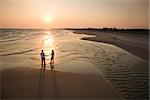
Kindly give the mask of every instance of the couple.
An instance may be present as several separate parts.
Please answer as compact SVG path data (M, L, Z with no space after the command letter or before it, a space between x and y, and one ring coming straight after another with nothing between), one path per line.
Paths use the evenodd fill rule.
M44 64L44 70L46 65L45 60L45 54L43 50L42 50L40 55L41 57L42 68L41 69L43 68L43 62ZM54 66L54 51L53 49L51 53L50 56L51 54L51 59L50 64L52 65L53 64Z

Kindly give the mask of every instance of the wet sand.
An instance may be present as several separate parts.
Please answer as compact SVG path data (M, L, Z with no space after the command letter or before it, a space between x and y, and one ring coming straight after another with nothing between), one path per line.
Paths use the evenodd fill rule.
M149 61L149 35L147 34L143 34L129 33L113 32L106 32L95 30L84 30L80 29L82 30L77 29L79 30L74 30L74 33L79 34L95 35L95 37L84 37L81 39L86 40L87 40L99 42L107 43L115 45L133 54L134 55L135 55L147 61L148 63Z
M63 100L70 99L79 99L77 100L85 99L92 100L96 99L101 100L120 100L120 96L117 93L105 79L98 74L79 74L69 73L58 71L57 70L48 68L44 70L40 70L40 68L37 68L22 67L18 68L15 68L2 70L1 73L1 80L2 84L1 85L2 89L1 95L2 93L2 99L65 99Z

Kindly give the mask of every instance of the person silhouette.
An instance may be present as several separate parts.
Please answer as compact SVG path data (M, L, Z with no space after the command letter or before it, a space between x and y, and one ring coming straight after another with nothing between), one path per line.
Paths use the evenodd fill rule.
M51 55L51 59L50 64L54 64L54 50L52 50Z
M44 65L44 69L45 69L45 65L47 64L45 63L45 54L43 50L41 52L40 56L41 56L41 64L42 64L41 70L43 68L43 65ZM44 63L44 64L43 63Z

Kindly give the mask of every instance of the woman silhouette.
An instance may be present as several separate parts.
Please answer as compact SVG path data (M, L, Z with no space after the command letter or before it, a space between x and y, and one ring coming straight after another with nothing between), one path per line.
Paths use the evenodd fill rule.
M54 50L52 50L51 57L51 59L50 64L54 64Z

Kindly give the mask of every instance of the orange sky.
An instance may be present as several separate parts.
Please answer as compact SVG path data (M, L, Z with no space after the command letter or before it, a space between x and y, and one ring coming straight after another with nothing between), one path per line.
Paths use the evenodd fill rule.
M0 28L51 28L78 27L107 27L126 28L148 28L148 0L0 0Z

